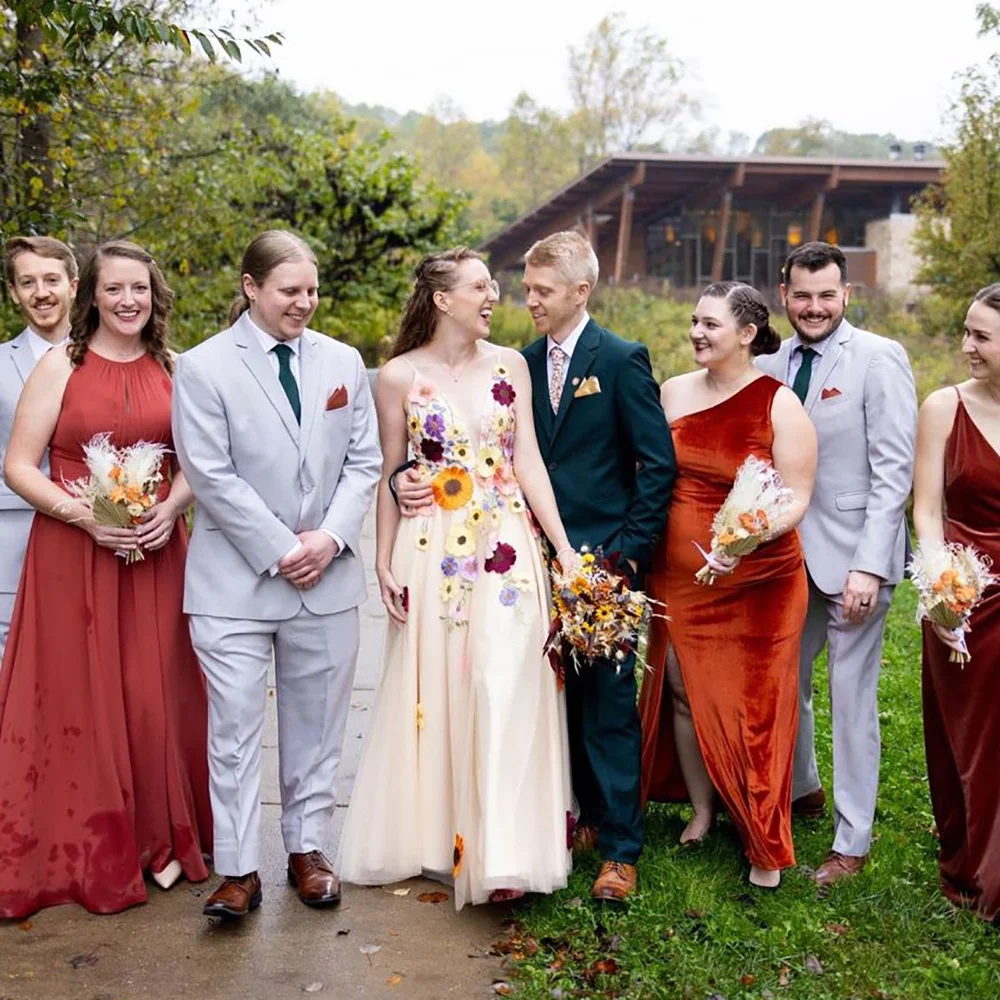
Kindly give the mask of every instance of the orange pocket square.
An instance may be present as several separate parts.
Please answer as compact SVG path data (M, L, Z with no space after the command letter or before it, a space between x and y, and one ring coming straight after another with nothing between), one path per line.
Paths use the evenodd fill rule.
M842 394L840 390L836 388L830 388L828 389L824 388L821 393L822 400L826 400L838 397Z
M328 411L338 409L344 407L348 404L348 394L345 386L342 385L333 392L327 400L325 409Z

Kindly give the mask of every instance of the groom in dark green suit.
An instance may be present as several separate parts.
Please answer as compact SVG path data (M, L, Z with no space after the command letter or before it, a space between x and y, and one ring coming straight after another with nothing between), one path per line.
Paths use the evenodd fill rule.
M598 260L589 242L578 232L560 232L539 241L528 250L523 281L527 305L541 337L522 350L531 374L535 430L565 528L573 547L602 547L606 555L620 554L620 567L638 584L664 528L676 470L672 443L645 345L624 340L599 326L587 313L587 302L598 276ZM566 670L566 693L573 789L581 811L574 835L574 849L598 848L603 863L592 893L597 898L622 902L636 889L636 864L644 841L640 791L641 732L636 703L634 656L620 666L606 661ZM396 487L404 514L425 502L428 490L419 480L401 477Z

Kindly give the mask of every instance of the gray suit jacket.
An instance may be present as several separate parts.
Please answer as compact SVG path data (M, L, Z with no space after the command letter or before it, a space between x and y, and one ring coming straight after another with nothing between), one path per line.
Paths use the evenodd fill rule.
M813 372L805 406L815 426L818 439L818 469L812 501L799 529L810 575L820 590L831 595L841 593L850 570L863 571L880 577L890 585L903 579L906 541L905 507L912 483L917 407L913 376L905 350L895 341L858 329L844 320L836 331ZM757 368L787 384L792 340L786 340L776 354L757 358Z
M23 386L36 363L26 329L16 338L0 345L0 593L16 593L34 511L30 504L11 490L3 479L2 470L17 405ZM49 473L47 453L42 466L42 472Z
M376 416L365 367L357 350L308 329L301 337L301 428L297 422L275 372L245 315L235 325L178 357L173 394L173 433L175 450L196 498L195 523L186 565L185 613L269 621L290 619L304 607L316 614L332 614L361 604L366 596L365 575L361 560L360 533L381 469ZM345 547L312 590L302 591L268 570L295 546L297 533L326 527L345 541ZM347 394L346 406L327 409L328 400L342 386Z

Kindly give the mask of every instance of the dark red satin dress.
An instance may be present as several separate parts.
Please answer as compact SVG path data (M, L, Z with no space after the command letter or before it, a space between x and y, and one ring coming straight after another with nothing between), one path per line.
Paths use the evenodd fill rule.
M798 535L792 531L743 558L735 571L707 587L695 583L695 574L705 562L693 542L709 550L713 517L730 492L738 468L750 454L771 461L771 404L782 383L764 375L719 405L674 420L671 429L678 467L666 534L655 557L647 588L652 597L666 602L669 621L655 620L649 634L648 662L653 671L645 676L639 703L643 726L642 783L644 800L681 801L688 799L674 741L671 699L665 664L668 645L676 650L699 743L708 774L739 831L751 863L771 871L795 864L791 828L792 761L797 729L799 646L808 604L807 579Z
M79 528L39 514L34 521L0 678L0 917L21 918L47 906L73 901L96 913L117 912L147 899L144 870L159 871L175 857L191 881L208 878L202 852L210 852L212 830L207 769L207 704L204 683L190 643L182 602L186 533L180 519L167 546L130 567ZM115 363L88 351L82 366L70 375L50 449L52 477L57 482L87 475L81 447L100 431L111 431L118 446L150 439L171 445L171 382L159 364L148 354L132 363Z
M939 866L943 893L953 902L976 909L989 920L1000 916L1000 719L1000 587L993 586L972 614L967 643L972 660L963 667L949 662L949 651L925 622L923 642L923 705L925 744L932 804L940 839ZM1000 458L973 422L960 399L945 453L945 507L944 534L946 541L972 545L1000 568Z

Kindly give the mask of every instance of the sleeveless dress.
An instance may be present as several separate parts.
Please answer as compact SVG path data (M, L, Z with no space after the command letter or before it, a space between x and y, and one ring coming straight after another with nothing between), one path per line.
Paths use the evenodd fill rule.
M422 873L454 882L455 906L484 902L495 888L548 893L566 885L571 863L566 831L571 801L564 697L557 678L542 653L549 627L549 585L538 533L513 473L515 391L502 364L497 364L482 390L480 412L468 427L444 393L416 370L406 405L410 452L433 485L435 503L430 516L400 520L390 568L409 599L406 625L388 622L381 679L341 841L339 869L345 881L362 884L390 884Z
M789 532L743 558L734 572L705 587L695 583L695 573L705 564L694 543L709 549L713 517L728 495L740 465L751 454L772 461L771 404L782 383L764 375L718 405L677 418L670 426L679 467L666 532L655 557L647 589L651 596L666 602L669 621L654 619L648 638L648 662L653 671L645 676L640 701L643 729L643 798L664 801L687 800L674 740L670 689L665 668L668 645L676 650L705 767L739 832L751 863L768 870L794 866L791 820L792 765L797 726L799 646L808 604L807 578L797 532Z
M966 640L972 660L963 667L949 662L949 651L925 622L923 641L923 710L925 743L931 799L940 842L939 861L942 891L952 902L978 910L988 920L1000 916L1000 783L997 779L997 750L1000 740L1000 586L992 586L972 615ZM944 540L973 546L1000 566L1000 457L974 423L960 397L945 453Z
M207 703L203 680L190 643L182 602L186 531L180 518L167 545L130 566L77 527L38 513L34 519L0 679L0 917L23 917L41 908L73 901L96 913L116 912L147 900L143 871L161 871L171 859L178 859L188 880L202 880L209 876L202 853L212 851L207 765ZM119 447L145 439L171 445L171 381L149 354L131 363L112 362L90 351L69 378L50 447L52 480L60 483L88 475L81 448L98 432L110 431Z

